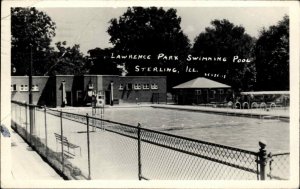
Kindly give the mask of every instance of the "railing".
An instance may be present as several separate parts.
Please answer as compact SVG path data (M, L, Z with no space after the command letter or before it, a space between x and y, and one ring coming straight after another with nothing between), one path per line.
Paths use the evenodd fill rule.
M273 154L266 152L266 144L260 143L260 149L256 152L241 149L223 145L188 138L143 128L139 124L135 126L98 118L41 107L12 101L12 128L17 132L50 164L69 179L117 179L162 180L218 180L249 179L254 180L277 179L289 179L289 153ZM29 119L30 110L32 113L33 120ZM30 121L34 125L30 130Z

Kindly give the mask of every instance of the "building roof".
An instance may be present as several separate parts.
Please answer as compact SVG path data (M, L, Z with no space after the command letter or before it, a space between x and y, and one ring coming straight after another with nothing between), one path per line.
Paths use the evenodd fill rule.
M174 87L172 88L176 89L180 89L199 88L231 88L231 86L224 84L208 79L204 77L198 77L198 78L191 80L181 84Z

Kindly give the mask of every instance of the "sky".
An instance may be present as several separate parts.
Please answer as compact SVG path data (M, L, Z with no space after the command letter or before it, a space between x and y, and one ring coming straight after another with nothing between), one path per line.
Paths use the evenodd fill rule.
M112 45L109 41L110 36L108 35L107 30L109 26L109 21L113 18L118 18L125 12L127 8L100 7L94 8L89 8L37 8L38 10L46 12L56 24L56 35L53 39L52 45L59 41L66 41L68 45L80 44L80 51L87 55L87 51L97 47L101 48L112 47ZM262 8L258 7L218 7L176 7L178 16L180 16L182 20L181 25L183 32L187 35L193 45L195 37L206 30L204 29L211 26L210 22L215 19L227 19L236 25L242 26L245 28L245 32L252 36L257 38L259 36L259 32L263 27L267 28L272 25L276 25L282 19L285 14L288 15L288 9L280 7L266 7Z

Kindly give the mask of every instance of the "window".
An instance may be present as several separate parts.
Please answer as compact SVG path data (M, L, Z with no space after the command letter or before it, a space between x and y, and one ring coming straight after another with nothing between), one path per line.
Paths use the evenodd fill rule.
M219 94L224 94L224 90L223 89L219 89Z
M39 89L38 85L32 85L32 91L39 91Z
M201 90L196 90L195 93L197 95L201 95Z
M216 91L215 90L211 90L209 94L209 96L212 100L213 98L214 100L215 96Z
M119 85L119 90L123 90L124 89L124 85L122 84Z
M20 85L20 91L28 91L28 85Z
M132 87L132 83L128 83L127 86L127 90L132 90L133 86Z
M158 85L156 84L151 84L151 89L158 89Z
M231 88L230 90L229 88L226 92L226 94L231 94L232 92Z
M14 85L11 85L11 91L17 91L16 86L16 84L12 84Z
M137 83L134 84L134 89L136 90L140 90L141 88L141 84Z
M148 84L143 84L143 89L150 89L150 85Z

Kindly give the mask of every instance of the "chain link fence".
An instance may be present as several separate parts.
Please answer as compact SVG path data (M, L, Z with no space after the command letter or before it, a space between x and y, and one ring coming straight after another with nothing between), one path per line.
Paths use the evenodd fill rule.
M12 101L12 128L17 132L50 164L68 179L123 179L128 180L132 179L159 180L253 180L280 179L289 179L289 153L275 154L267 154L265 145L261 145L257 152L250 151L223 145L178 136L166 133L143 128L139 125L135 126L130 125L80 114L65 112L55 109L49 109L45 107L36 106Z
M268 163L267 165L268 173L267 175L269 179L278 180L287 180L289 179L290 163L290 153L285 153L271 154L271 152L268 156Z
M257 164L256 166L257 154L254 152L248 151L230 147L182 137L172 135L158 132L146 129L141 129L142 147L142 154L143 174L150 179L177 179L175 180L188 179L192 180L215 179L219 180L222 179L257 179ZM156 163L152 161L156 159L160 160Z

